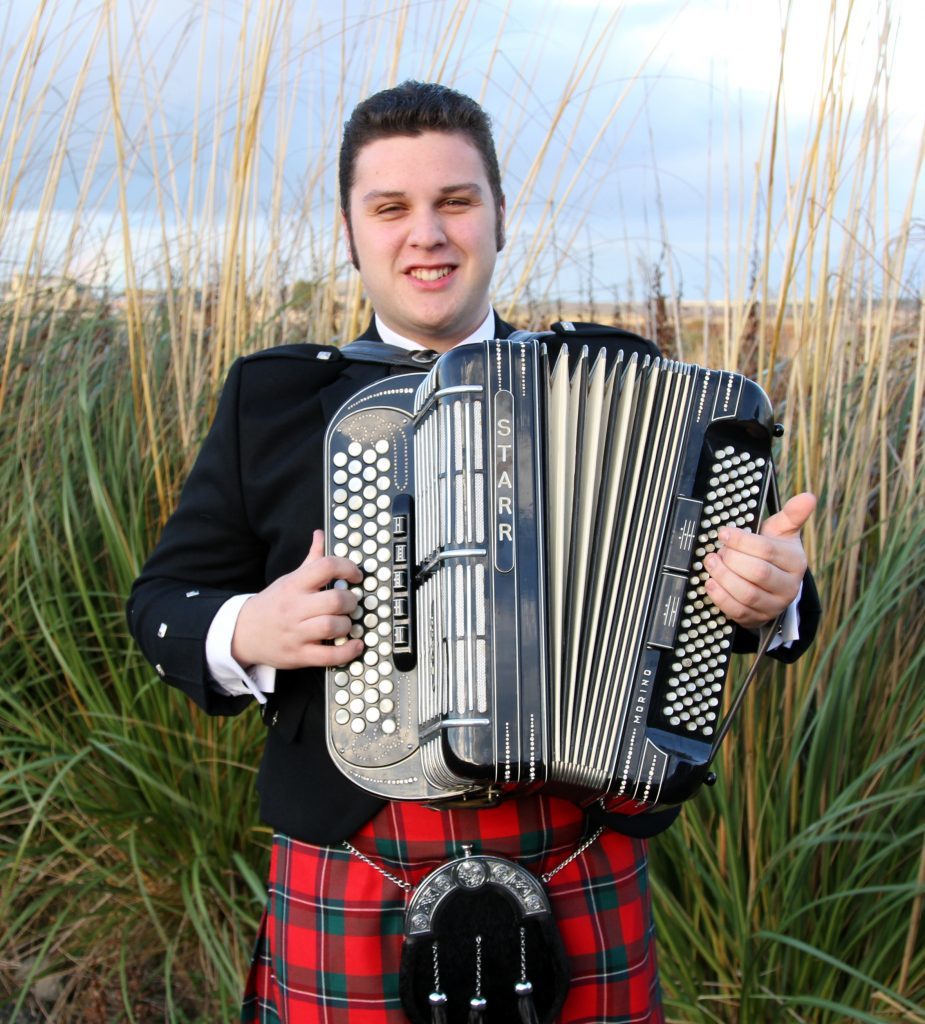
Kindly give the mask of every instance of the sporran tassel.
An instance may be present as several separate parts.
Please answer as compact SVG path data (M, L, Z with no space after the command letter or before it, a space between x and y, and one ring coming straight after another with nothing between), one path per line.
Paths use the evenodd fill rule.
M468 1024L483 1024L484 1018L484 1013L487 1003L485 999L481 997L473 997L470 1001L470 1008L468 1018Z
M529 981L525 982L520 982L515 985L515 990L517 997L518 1018L521 1024L539 1024L539 1021L533 999L533 991L532 984Z
M517 1001L518 1016L521 1024L540 1024L533 999L533 987L526 975L526 942L525 929L520 927L520 950L521 972L520 980L515 986Z
M446 995L441 992L432 992L429 997L429 1002L431 1010L431 1020L432 1024L448 1024L447 1011L446 1007L447 999Z
M431 1011L431 1024L448 1024L447 1011L446 1007L447 997L440 989L439 961L438 956L438 943L434 940L432 947L434 982L434 991L429 994L429 1003Z
M470 1006L468 1018L468 1024L483 1024L487 1000L481 996L482 970L482 936L478 934L475 938L476 946L476 977L475 994L470 1000Z

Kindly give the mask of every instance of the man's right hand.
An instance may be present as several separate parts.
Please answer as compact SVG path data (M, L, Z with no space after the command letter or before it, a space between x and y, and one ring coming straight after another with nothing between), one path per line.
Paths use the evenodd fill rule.
M348 589L324 589L334 580L344 580L354 585L362 582L362 572L356 564L345 558L324 555L324 534L316 529L310 550L304 562L293 572L279 578L244 603L238 616L232 640L231 652L236 661L246 668L256 664L265 664L280 669L341 665L359 657L363 650L362 639L349 639L341 645L330 645L326 641L348 636L352 623L349 616L357 607L357 597Z

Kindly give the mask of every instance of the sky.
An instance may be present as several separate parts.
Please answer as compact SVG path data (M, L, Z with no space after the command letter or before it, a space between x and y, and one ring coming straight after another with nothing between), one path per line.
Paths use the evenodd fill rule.
M285 275L306 278L327 266L334 204L333 164L343 109L396 77L439 78L481 99L495 124L514 239L498 274L500 290L513 288L527 257L524 239L544 224L550 197L558 218L526 280L531 294L625 301L638 296L644 277L659 263L665 286L689 299L721 297L725 289L741 290L759 228L749 216L754 201L760 214L768 197L769 116L778 84L783 24L786 20L783 108L773 209L780 241L771 238L772 277L785 259L787 171L801 168L825 81L829 0L801 0L790 9L774 0L631 0L616 2L501 0L344 1L333 15L307 0L255 3L166 0L144 7L121 0L48 4L42 23L50 28L32 91L10 91L33 6L8 1L0 16L3 44L0 84L3 96L34 98L43 74L52 84L29 122L36 129L18 178L0 175L0 199L9 213L0 223L0 281L20 266L37 222L47 226L46 252L62 250L79 206L83 233L74 265L95 284L124 282L109 82L110 58L104 30L87 73L50 214L39 198L64 110L75 91L81 63L100 25L112 27L122 116L133 164L126 184L132 245L140 264L163 265L164 228L181 246L182 218L159 210L154 181L170 166L185 216L191 140L218 110L218 188L211 222L220 238L229 196L222 186L234 157L234 106L242 71L237 49L242 26L247 26L248 68L255 63L261 12L282 14L274 38L259 152L263 184L247 217L256 246L273 231L273 174L284 148L280 202L286 213ZM915 0L854 0L837 87L838 100L854 112L842 120L844 156L831 208L836 220L847 219L856 175L886 183L886 199L872 201L868 216L887 231L901 220L913 189L923 126L918 45L925 36L925 4ZM889 145L872 157L859 142L886 10L890 16L888 93ZM25 155L28 132L13 136L9 113L1 123L3 152ZM910 289L921 291L921 231L906 263ZM193 189L193 224L206 223L208 206L201 183ZM529 201L520 193L536 157L549 144ZM78 193L96 154L85 201ZM917 193L912 209L921 224L923 203ZM837 0L836 24L849 6Z

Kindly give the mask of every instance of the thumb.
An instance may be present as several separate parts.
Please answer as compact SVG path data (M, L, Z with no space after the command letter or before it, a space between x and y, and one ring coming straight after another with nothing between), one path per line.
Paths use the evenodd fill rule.
M811 492L803 492L790 498L779 512L767 519L763 524L760 530L760 535L784 538L794 537L798 535L802 527L809 518L816 505L816 498Z
M322 530L317 529L313 531L312 543L308 553L305 559L302 563L303 567L314 561L324 557L324 534Z

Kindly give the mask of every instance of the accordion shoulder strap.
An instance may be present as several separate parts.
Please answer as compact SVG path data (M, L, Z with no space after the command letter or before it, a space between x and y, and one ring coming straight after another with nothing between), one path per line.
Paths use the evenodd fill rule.
M409 367L420 370L433 363L439 354L433 350L425 349L411 351L379 341L361 339L349 343L340 350L342 357L355 361Z

